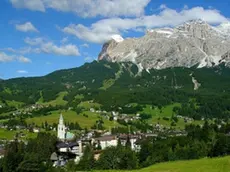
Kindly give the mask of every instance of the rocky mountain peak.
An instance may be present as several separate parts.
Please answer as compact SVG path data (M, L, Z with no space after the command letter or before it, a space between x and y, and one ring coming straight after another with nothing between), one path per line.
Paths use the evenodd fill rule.
M225 23L218 26L212 26L203 20L197 19L199 20L191 20L173 28L159 28L148 30L144 36L140 38L134 38L124 39L117 35L113 40L104 44L101 52L99 55L99 60L103 59L114 62L130 61L135 63L143 69L148 69L152 68L159 69L171 67L191 67L195 65L199 67L211 67L219 64L224 56L230 49L230 36L226 33L230 33L230 23ZM227 57L226 59L230 61Z
M174 29L178 31L179 32L186 32L192 36L192 37L201 38L203 39L208 37L213 36L213 33L214 35L216 31L214 30L212 26L211 26L206 22L200 19L196 20L191 20L187 22L186 22L179 26Z

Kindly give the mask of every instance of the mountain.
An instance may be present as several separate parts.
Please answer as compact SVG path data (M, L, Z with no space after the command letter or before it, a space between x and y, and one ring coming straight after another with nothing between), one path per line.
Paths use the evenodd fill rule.
M226 55L230 50L230 23L224 23L218 26L212 26L201 20L192 20L174 28L160 28L148 30L144 36L139 38L128 38L123 40L122 38L114 39L104 44L98 58L100 60L106 60L112 62L132 62L138 65L139 70L146 69L147 71L152 68L157 69L162 69L172 67L191 67L197 65L198 68L216 66L223 62L230 64L229 55L226 59Z

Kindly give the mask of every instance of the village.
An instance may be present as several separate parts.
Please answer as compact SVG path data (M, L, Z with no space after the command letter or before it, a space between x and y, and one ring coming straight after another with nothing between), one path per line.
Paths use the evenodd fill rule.
M95 151L94 158L98 159L102 151L108 147L114 146L115 148L119 143L124 146L125 146L128 141L131 145L131 149L137 153L140 149L140 143L141 139L148 137L157 137L158 135L153 133L149 133L127 134L118 134L114 135L109 131L102 132L100 137L96 137L94 136L94 132L90 132L82 135L80 139L73 140L74 136L73 134L68 131L66 125L65 127L63 115L61 113L60 117L57 132L57 136L59 141L56 146L57 146L57 152L53 152L50 158L53 162L55 167L56 166L62 166L66 164L69 160L74 159L75 163L78 163L81 158L83 154L83 151L87 144L88 144L92 145ZM174 136L179 136L186 135L186 132L178 131L180 132L177 132L171 133L171 136L176 135Z
M25 136L25 131L36 135L41 132L49 132L56 135L58 141L55 148L56 151L51 154L49 158L52 162L54 167L62 167L66 165L69 161L73 161L77 164L81 159L83 155L85 148L89 145L93 147L94 151L94 159L98 160L100 156L106 148L111 147L115 147L120 144L124 146L129 142L132 150L137 153L141 150L141 142L147 138L155 138L159 137L163 138L179 136L186 136L187 132L183 129L177 128L173 128L169 126L160 123L152 124L147 124L152 128L145 131L138 130L134 131L129 130L133 123L139 122L143 120L143 114L137 113L132 115L123 113L119 113L118 111L113 111L109 112L93 107L86 109L93 114L97 114L102 120L106 120L124 124L127 128L128 132L117 131L115 126L109 127L109 129L97 127L86 130L84 129L78 129L78 135L76 135L76 131L71 130L69 124L65 120L65 116L61 112L59 115L59 120L57 117L55 124L57 125L47 125L48 129L44 131L44 126L30 125L23 125L17 124L12 128L7 122L4 126L4 123L0 124L0 128L3 129L13 131L19 131L12 140L0 140L0 159L4 157L5 149L4 151L4 146L6 142L12 142L16 139L23 142L27 145L27 139ZM51 106L39 104L34 104L19 110L17 110L12 113L13 117L18 118L21 116L30 115L34 115L34 112L40 112L40 110L48 109L52 111L54 109L49 109ZM179 120L184 121L184 123L191 124L195 120L186 116L174 115ZM69 106L65 112L71 111L74 109ZM167 122L168 118L163 117Z
M54 152L50 155L50 159L53 163L53 167L59 166L63 166L70 160L74 160L75 163L78 163L82 156L85 147L90 144L94 149L95 155L94 153L95 159L98 159L102 151L108 147L116 146L120 143L125 146L127 142L131 142L131 149L137 153L140 149L140 142L143 138L150 137L157 137L159 133L166 132L168 136L179 136L186 135L186 132L182 130L170 130L169 128L165 128L161 125L158 124L154 126L154 130L143 133L140 132L124 134L125 133L120 133L112 134L111 131L105 130L90 130L86 133L81 133L80 137L76 138L74 134L69 129L65 124L64 118L62 114L60 114L59 120L57 119L58 124L57 128L53 128L53 131L56 131L58 142L56 145L56 152ZM139 113L134 117L128 117L128 115L121 115L117 112L111 112L114 121L121 119L128 121L139 120L140 118ZM0 158L4 158L4 144L0 144ZM37 133L41 132L41 128L35 126L32 130L33 133ZM17 135L17 139L26 142L23 138L23 135ZM103 111L97 111L92 108L89 111L97 113L103 113ZM16 129L22 129L26 130L25 126L16 126ZM1 125L0 127L6 129L8 126ZM5 143L7 141L2 140L2 143ZM100 134L95 135L95 131ZM36 106L36 108L40 108L40 106ZM29 109L34 109L33 107Z

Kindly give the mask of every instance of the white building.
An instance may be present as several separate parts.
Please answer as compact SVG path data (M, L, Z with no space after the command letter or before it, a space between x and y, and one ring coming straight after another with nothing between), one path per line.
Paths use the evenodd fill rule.
M103 150L108 147L115 146L117 146L118 142L118 140L116 136L115 136L109 135L111 136L105 136L97 138L95 140L98 146L99 145L100 145L102 150Z
M125 146L128 139L130 140L130 144L132 145L130 145L132 150L137 151L141 150L140 149L140 145L138 144L137 143L137 142L140 138L140 136L136 135L128 135L124 134L126 135L120 135L119 138L121 142L122 145Z
M125 146L128 139L130 140L131 148L133 150L138 152L140 150L140 146L141 145L137 144L137 142L140 138L140 136L136 135L128 135L124 134L126 135L121 135L117 137L117 136L110 135L106 135L95 139L96 145L96 147L100 145L102 150L107 149L105 148L114 146L116 147L118 144L118 140L120 139L122 145Z
M40 129L38 128L33 128L33 132L35 133L39 133L40 131Z
M67 139L66 138L66 129L63 118L62 114L61 113L59 120L58 128L57 133L57 135L58 139L63 140Z

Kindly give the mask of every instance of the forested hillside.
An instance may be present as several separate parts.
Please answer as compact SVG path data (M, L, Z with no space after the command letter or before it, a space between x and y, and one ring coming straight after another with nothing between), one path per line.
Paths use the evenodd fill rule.
M0 81L0 103L5 104L5 108L1 109L1 113L14 107L12 101L16 102L17 106L24 106L40 102L48 102L56 99L60 94L64 92L63 96L63 100L67 102L69 107L77 105L82 101L93 101L102 105L101 109L108 110L117 110L121 107L126 106L131 103L136 103L140 105L152 105L160 108L163 106L177 102L182 104L181 108L175 110L179 114L189 116L194 118L209 117L226 117L230 115L230 69L222 65L212 68L171 68L160 70L144 70L140 73L137 66L131 63L111 63L102 61L98 62L94 61L86 64L78 68L56 71L48 75L41 77L19 78Z

